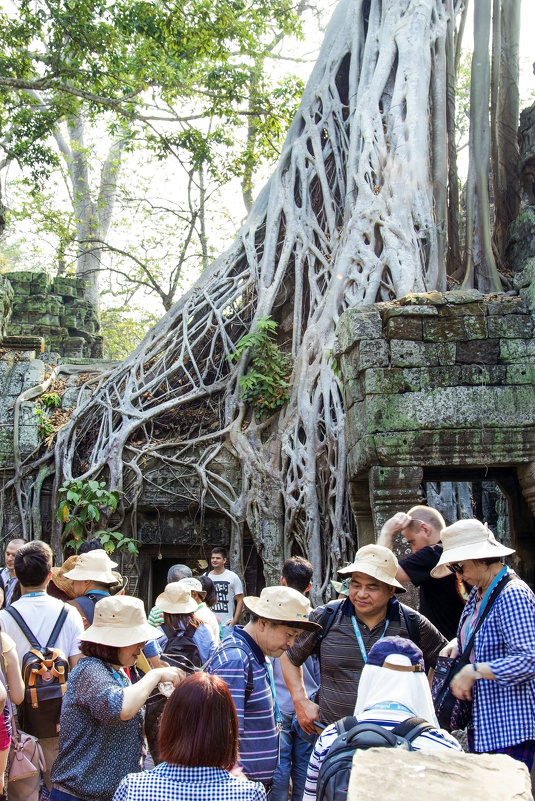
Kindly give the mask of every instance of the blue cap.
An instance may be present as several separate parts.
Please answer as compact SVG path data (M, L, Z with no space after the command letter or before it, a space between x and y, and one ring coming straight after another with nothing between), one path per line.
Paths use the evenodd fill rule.
M409 659L412 666L418 666L415 672L424 671L424 661L421 649L414 643L410 640L397 636L389 636L381 639L373 645L368 654L367 665L383 667L387 657L393 654L403 655Z

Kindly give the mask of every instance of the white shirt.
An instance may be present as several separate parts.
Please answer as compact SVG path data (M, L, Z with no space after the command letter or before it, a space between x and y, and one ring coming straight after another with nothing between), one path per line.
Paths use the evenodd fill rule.
M214 583L217 595L217 602L212 607L213 612L223 626L232 621L235 611L235 595L243 595L243 586L237 574L230 570L225 569L222 573L218 574L212 571L207 575Z
M36 595L30 594L24 595L12 604L22 617L42 647L46 645L54 626L63 606L63 602L44 593ZM75 608L67 604L67 616L54 646L62 651L65 656L70 657L80 653L80 638L84 631L82 618ZM20 663L25 654L31 649L31 645L17 623L7 610L3 608L0 612L0 624L3 632L7 633L15 642Z

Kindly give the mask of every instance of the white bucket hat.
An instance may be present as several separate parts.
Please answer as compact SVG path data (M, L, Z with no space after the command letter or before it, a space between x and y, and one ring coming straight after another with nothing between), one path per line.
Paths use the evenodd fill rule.
M157 639L160 635L156 628L148 624L142 600L131 596L107 596L98 601L95 605L93 624L81 635L81 640L110 646L123 647L146 641Z
M164 612L172 614L185 614L195 612L198 606L197 602L192 597L190 588L184 585L183 580L167 584L163 593L158 596L155 603L155 607Z
M193 577L185 577L187 578L180 579L178 583L186 587L191 591L195 591L203 601L207 594L207 593L202 587L201 582L197 578Z
M500 557L512 554L515 550L505 546L498 542L486 523L482 523L476 519L466 519L457 522L441 530L441 539L443 547L443 552L436 566L431 572L432 578L441 578L449 575L450 571L447 565L461 561Z
M111 570L119 566L109 558L105 551L99 549L82 554L77 557L76 566L63 575L70 580L91 580L106 584L116 584L118 580Z
M338 570L339 575L345 576L357 572L370 576L390 586L395 587L397 593L407 591L395 577L398 569L398 560L391 550L381 545L372 544L363 547L358 550L353 563L343 568Z
M281 624L289 623L298 624L299 629L319 631L321 626L307 619L311 609L309 601L304 595L293 588L278 585L262 589L260 597L248 596L243 599L243 603L248 610L257 616Z

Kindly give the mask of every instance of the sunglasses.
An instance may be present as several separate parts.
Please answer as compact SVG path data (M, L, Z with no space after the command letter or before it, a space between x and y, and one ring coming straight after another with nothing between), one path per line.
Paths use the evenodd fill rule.
M463 564L461 563L451 563L447 565L447 566L451 573L456 574L462 574L463 572Z

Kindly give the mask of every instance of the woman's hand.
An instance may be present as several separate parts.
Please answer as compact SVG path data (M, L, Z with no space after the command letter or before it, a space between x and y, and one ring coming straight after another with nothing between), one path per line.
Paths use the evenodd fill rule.
M466 665L455 675L450 684L450 689L455 697L462 700L472 700L472 689L474 684L480 676L478 674L473 668L472 664Z
M439 655L445 657L456 658L458 655L458 642L456 636L440 651Z
M168 666L158 668L153 672L157 672L159 677L157 683L164 682L171 682L175 686L186 676L185 672L179 668L175 667Z

